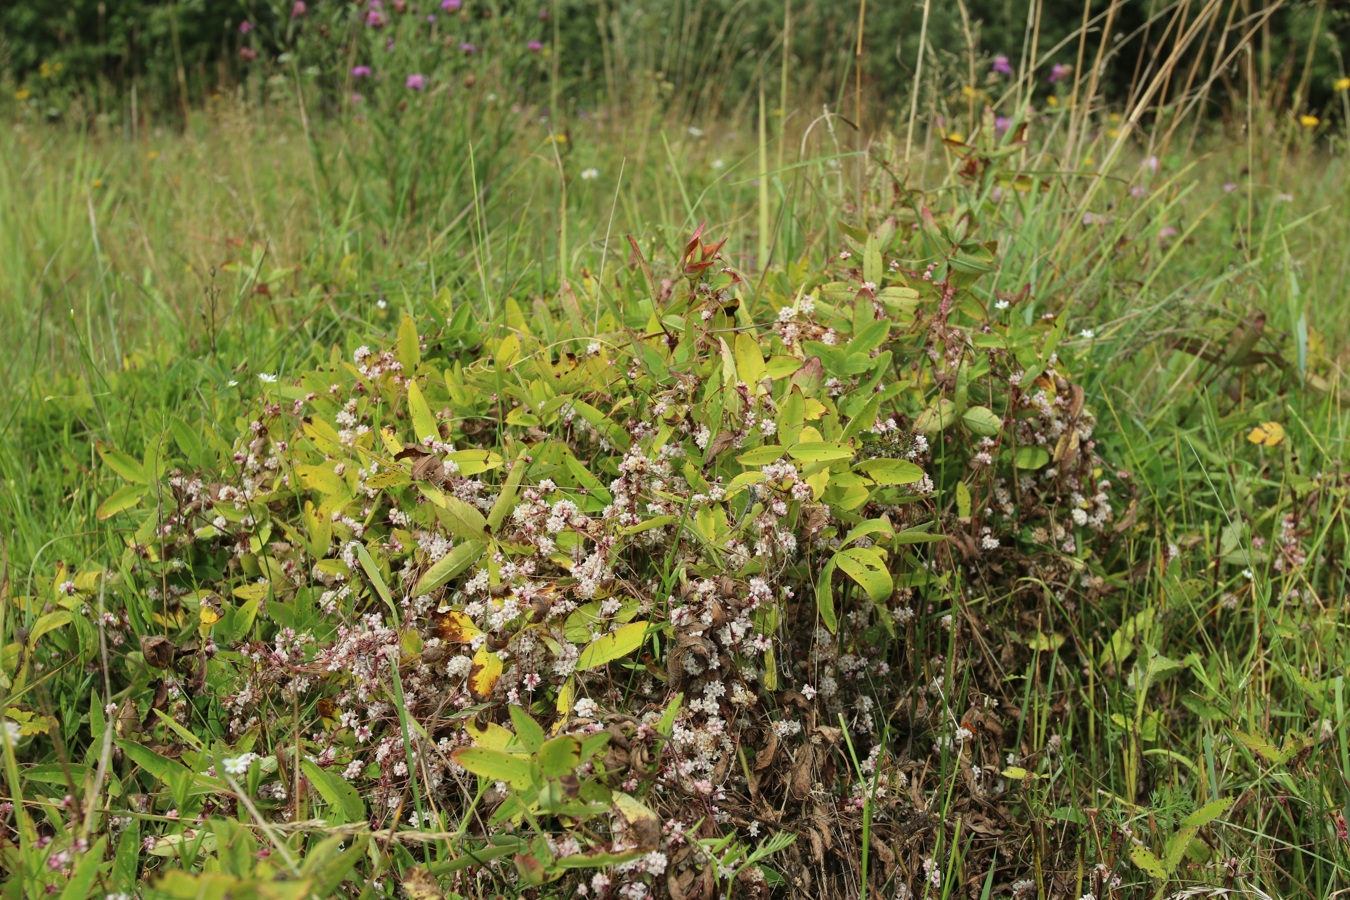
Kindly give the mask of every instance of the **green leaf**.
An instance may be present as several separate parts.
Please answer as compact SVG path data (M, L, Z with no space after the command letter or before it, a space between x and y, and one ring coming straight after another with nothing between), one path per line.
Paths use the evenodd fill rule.
M1183 819L1183 825L1202 827L1215 820L1230 808L1234 802L1232 798L1224 798L1210 803Z
M440 440L439 430L436 420L415 380L409 380L408 385L408 405L415 433L419 441L434 440Z
M845 536L839 546L844 547L864 537L875 534L884 534L888 539L894 536L894 530L890 523L882 519L868 519L853 527Z
M837 616L833 600L832 589L832 576L836 568L835 560L831 559L823 568L817 580L816 591L817 608L822 621L832 635L837 632Z
M498 529L500 525L515 507L519 489L527 468L526 457L529 448L522 448L513 463L503 486L487 518L488 527L494 532Z
M776 444L755 448L739 455L736 459L743 467L754 468L772 463L781 457L785 451L786 447Z
M517 741L529 752L536 752L545 741L545 736L541 727L533 719L528 712L521 707L513 704L508 709L514 726Z
M893 582L890 574L881 558L872 549L852 547L839 552L834 558L839 568L860 585L874 602L880 603L889 599L893 589Z
M739 332L735 338L734 357L739 379L749 385L752 390L766 377L766 368L759 343L753 336L746 332Z
M854 454L854 448L838 442L825 441L797 443L787 449L787 453L792 459L802 462L814 462L831 461L851 458Z
M109 445L99 442L97 446L98 453L108 467L125 480L142 485L148 485L150 480L141 462L136 460L128 454L117 450Z
M413 590L414 596L422 596L442 586L464 571L480 558L484 550L485 545L476 541L462 540L421 576Z
M1175 871L1180 864L1185 853L1198 831L1198 827L1191 825L1183 825L1173 837L1168 842L1163 863L1164 867L1170 872Z
M534 767L529 759L525 756L479 747L465 747L452 752L452 757L460 766L475 774L497 781L503 781L518 789L529 788L533 783Z
M672 733L674 724L684 697L683 693L677 693L670 702L663 714L656 727L657 732L662 735L667 737Z
M60 894L60 900L83 900L94 895L93 886L98 876L103 860L107 837L100 837L79 859L69 880Z
M347 781L321 768L311 760L305 759L300 761L302 770L311 784L333 811L337 813L343 818L343 822L364 822L366 818L365 805L357 790Z
M956 496L958 517L962 519L967 519L971 516L972 500L971 495L968 487L963 480L958 482L955 490Z
M40 617L33 626L28 636L28 644L30 648L35 647L39 638L48 633L69 624L73 619L73 614L66 610L58 610L58 611L45 614Z
M123 486L107 498L96 510L96 518L101 521L109 518L120 512L136 507L146 494L147 489L144 485L132 484Z
M1166 880L1170 873L1156 855L1146 848L1136 845L1130 849L1130 857L1136 866L1152 877L1161 880Z
M955 404L947 398L941 398L935 403L926 408L917 416L914 422L914 430L922 434L931 434L942 430L949 426L955 419Z
M962 416L963 423L968 430L975 434L985 436L996 436L1002 428L1002 420L986 406L974 406L965 410Z
M647 621L636 621L623 626L590 642L580 653L576 665L576 670L583 671L603 665L627 655L642 646L648 625Z
M924 472L918 465L904 460L881 457L862 461L855 467L879 485L901 485L915 483L923 478Z
M780 441L785 445L791 445L796 443L802 430L804 422L805 399L800 387L796 385L791 385L787 395L780 407L777 425Z
M579 740L569 735L563 735L547 741L538 748L536 759L541 771L545 777L558 778L571 773L581 762L582 749Z
M432 496L434 514L451 532L454 536L467 541L485 541L490 535L488 523L480 511L457 497L438 492Z
M399 327L397 339L397 358L403 367L403 371L410 377L414 374L420 362L420 343L417 329L412 317L404 316Z
M870 282L875 285L879 285L883 277L883 266L879 243L875 235L868 235L864 245L863 260L864 281Z
M166 758L135 741L115 739L115 744L136 764L162 782L168 783L170 779L190 775L190 771L182 763Z
M1051 459L1049 451L1039 446L1026 446L1018 448L1015 458L1015 466L1019 469L1036 470L1045 466Z

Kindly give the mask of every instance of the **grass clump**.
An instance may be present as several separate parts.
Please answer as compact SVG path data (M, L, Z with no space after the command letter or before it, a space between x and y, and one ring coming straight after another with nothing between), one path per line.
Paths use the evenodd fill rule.
M0 832L6 896L816 897L1129 897L1210 892L1327 897L1346 884L1345 592L1344 306L1323 302L1345 273L1337 238L1346 219L1339 125L1247 99L1245 136L1188 118L1211 85L1156 103L1164 77L1144 79L1132 105L1113 114L1064 63L1053 86L1012 80L1007 61L971 93L920 82L927 118L897 119L850 88L855 122L752 99L754 129L633 98L584 118L490 96L531 87L462 49L444 71L476 76L472 94L382 80L356 110L285 90L255 104L222 98L182 134L84 135L22 121L5 138L24 166L1 174L0 312L15 391L1 410L0 685L5 796Z

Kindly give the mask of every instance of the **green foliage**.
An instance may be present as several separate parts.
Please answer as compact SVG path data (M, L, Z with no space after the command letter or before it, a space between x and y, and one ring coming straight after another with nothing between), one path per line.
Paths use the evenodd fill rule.
M1115 145L1124 120L1039 99L1000 125L992 108L950 112L968 69L937 65L914 144L882 129L858 155L843 119L787 116L756 134L708 114L768 51L757 47L701 81L697 69L761 25L750 8L719 38L710 5L658 42L671 84L629 79L661 99L590 119L490 99L565 88L586 55L432 54L406 19L392 52L358 31L351 45L383 66L359 107L344 102L350 60L324 54L280 7L247 37L251 48L290 33L297 62L250 66L244 101L220 101L183 136L137 131L134 141L35 125L35 104L0 139L17 163L0 173L0 338L14 390L0 408L0 715L5 720L0 855L8 896L356 896L564 896L601 881L684 897L944 891L1110 897L1216 889L1328 897L1345 888L1345 566L1343 361L1344 181L1336 134L1257 106L1241 147L1205 129L1185 148L1166 115ZM482 25L487 38L593 26L579 16ZM645 47L643 31L595 58L623 82ZM848 15L799 31L798 50L845 33ZM426 68L434 88L418 93L394 76ZM869 22L906 12L869 5ZM950 25L935 7L929 41Z

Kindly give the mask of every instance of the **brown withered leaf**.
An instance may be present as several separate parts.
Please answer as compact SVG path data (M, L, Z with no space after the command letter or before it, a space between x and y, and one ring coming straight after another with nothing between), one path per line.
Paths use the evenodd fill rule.
M442 612L434 612L429 616L434 634L443 641L456 644L468 644L481 633L480 629L476 626L468 615L461 611L452 609Z
M756 772L762 771L771 765L776 755L779 744L779 740L776 730L768 727L765 731L765 744L757 751L753 767Z
M167 638L160 636L142 636L140 640L143 655L147 664L154 668L167 669L171 667L176 655L175 648L172 642Z
M702 467L705 473L718 456L726 450L734 446L737 440L737 435L730 431L721 431L710 442L705 452L705 460Z
M791 768L788 780L788 793L790 798L796 801L803 801L811 794L813 766L815 759L814 746L807 742L800 750Z

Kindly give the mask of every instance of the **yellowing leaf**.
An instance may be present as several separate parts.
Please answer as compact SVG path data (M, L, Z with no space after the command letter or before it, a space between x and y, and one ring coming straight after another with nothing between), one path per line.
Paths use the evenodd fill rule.
M610 633L595 639L582 650L577 660L576 669L580 671L598 667L627 655L642 645L648 623L644 621L636 621L623 626Z
M413 423L415 433L419 441L424 441L428 439L439 440L439 430L435 419L416 381L408 381L408 402L410 415Z
M4 716L19 725L21 737L48 733L52 723L50 719L35 712L21 709L17 707L9 707L4 710Z
M661 821L652 810L628 794L616 791L613 795L613 805L628 827L630 837L643 847L654 848L659 841L661 834Z
M336 474L333 463L296 466L296 472L300 479L301 484L305 489L314 490L327 495L335 495L345 492L347 486L342 478Z
M420 361L420 342L416 326L411 317L404 316L399 327L397 339L398 357L399 362L403 365L404 371L410 375L414 373Z
M96 516L99 521L105 520L120 512L137 506L148 490L145 486L138 484L130 484L122 487L107 498L97 509Z
M1254 444L1267 447L1273 447L1281 443L1285 437L1285 430L1279 422L1269 421L1256 426L1249 433L1247 437L1248 441Z
M581 762L581 743L572 735L563 735L544 742L537 751L536 760L545 777L556 778L570 774Z
M503 781L517 788L528 788L533 782L533 767L528 757L481 747L470 747L456 750L452 754L453 759L462 767L475 774L497 781Z
M97 446L98 453L106 465L125 480L142 485L148 485L150 480L143 464L124 452L119 451L109 445L99 442Z
M469 674L468 683L471 694L476 698L482 700L488 699L503 671L503 662L496 652L491 650L484 644L475 654Z
M513 733L502 726L490 722L480 728L473 717L465 721L465 730L477 746L495 750L504 750L514 738Z
M1141 846L1134 846L1130 852L1130 857L1136 866L1149 875L1157 879L1164 880L1169 876L1170 872L1156 856L1146 848Z
M747 332L739 332L735 339L734 355L737 372L739 379L749 385L753 391L766 376L767 372L758 341Z

